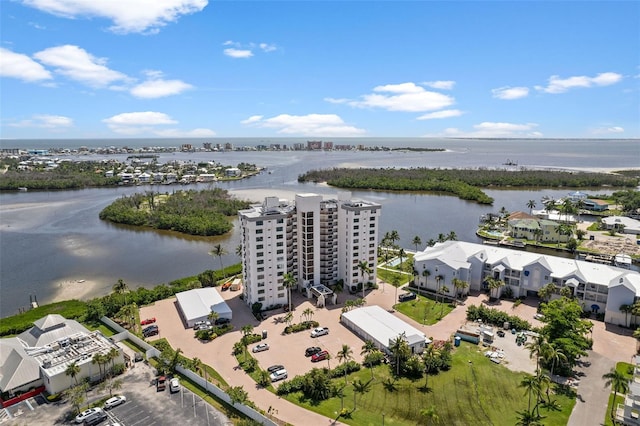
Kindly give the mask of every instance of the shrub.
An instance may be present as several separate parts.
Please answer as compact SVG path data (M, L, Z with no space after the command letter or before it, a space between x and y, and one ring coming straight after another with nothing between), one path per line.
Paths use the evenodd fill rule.
M505 322L509 322L511 327L517 330L531 330L532 326L529 322L518 317L509 315L507 313L491 308L487 308L483 306L472 306L474 305L468 307L467 312L467 320L472 321L476 321L480 319L485 323L501 327Z
M361 369L361 365L352 360L342 364L330 371L330 377L332 378L341 377L345 375L345 369L347 374L351 374L350 373L358 371Z
M284 332L286 334L294 333L302 331L311 329L319 326L319 323L316 321L306 321L301 323L295 324L288 326L285 327Z
M113 366L112 371L114 375L120 375L124 373L126 369L125 365L122 363L118 363Z
M251 334L242 337L243 341L248 345L259 342L262 340L262 336L259 334L257 334L253 333L255 334Z

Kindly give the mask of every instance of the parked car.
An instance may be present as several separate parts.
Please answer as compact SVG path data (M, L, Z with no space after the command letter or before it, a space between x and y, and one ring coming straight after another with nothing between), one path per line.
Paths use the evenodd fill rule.
M144 337L148 337L159 334L159 329L157 325L152 325L150 326L145 328L142 332Z
M270 374L270 376L271 382L275 382L277 381L286 379L288 376L286 369L280 369Z
M312 362L316 362L321 361L327 359L328 355L328 352L323 350L313 355L312 354L311 360Z
M157 392L160 391L164 391L166 387L166 377L164 376L159 376L156 380L156 388Z
M104 411L100 411L94 413L90 415L84 420L84 424L88 426L91 426L96 425L107 419L107 415Z
M215 324L216 325L223 325L228 323L231 321L230 319L225 317L223 317L216 319Z
M109 409L117 406L126 402L126 397L123 395L118 395L120 396L115 396L110 398L106 401L105 402L104 407L105 409Z
M270 374L271 373L284 369L284 366L282 365L273 365L269 367L268 366L267 370Z
M308 347L305 351L305 356L308 357L309 357L321 351L322 349L319 347Z
M329 334L329 328L327 327L316 327L311 333L311 337L318 337L320 336Z
M211 326L211 322L209 321L198 321L194 323L193 329L195 330L206 329Z
M269 349L269 345L266 343L261 343L253 347L252 352L255 353L265 351Z
M410 293L405 293L400 295L398 298L399 302L403 302L416 299L416 297L417 297L415 293L409 292Z
M227 282L222 285L222 289L223 291L227 290L231 287L232 283L232 281L229 281Z
M147 325L152 324L156 322L156 318L154 317L150 318L148 318L144 320L141 321L141 325Z
M75 423L80 424L84 422L88 417L95 413L102 412L104 411L100 408L98 407L94 407L89 409L85 410L77 415L75 418Z
M169 388L171 393L179 392L180 390L180 386L179 379L177 378L172 378L170 381Z

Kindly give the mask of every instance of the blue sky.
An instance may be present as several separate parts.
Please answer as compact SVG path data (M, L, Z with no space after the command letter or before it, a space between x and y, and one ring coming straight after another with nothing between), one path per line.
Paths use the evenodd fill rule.
M468 2L448 1L278 1L134 0L12 0L0 4L0 137L9 139L36 138L227 137L457 137L640 138L640 1L531 1Z

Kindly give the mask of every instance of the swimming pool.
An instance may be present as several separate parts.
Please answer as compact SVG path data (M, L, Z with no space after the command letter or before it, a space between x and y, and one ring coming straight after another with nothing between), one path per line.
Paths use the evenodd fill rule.
M394 258L386 263L386 266L395 267L399 265L400 263L400 258Z

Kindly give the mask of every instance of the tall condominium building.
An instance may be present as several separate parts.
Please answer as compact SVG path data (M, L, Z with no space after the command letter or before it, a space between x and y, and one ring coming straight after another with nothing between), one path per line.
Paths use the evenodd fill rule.
M284 275L290 273L296 280L298 290L307 289L320 285L330 286L343 279L344 287L353 291L375 276L377 264L377 243L381 205L361 200L351 200L351 193L341 192L337 198L324 200L320 194L297 194L294 202L273 197L266 197L263 203L253 205L248 209L239 211L239 219L242 232L242 258L245 302L249 305L259 302L265 308L275 305L288 303L288 292L284 285ZM362 273L361 262L366 262L371 273Z

